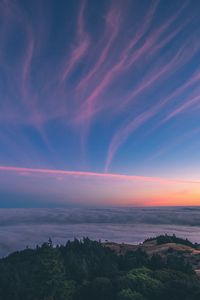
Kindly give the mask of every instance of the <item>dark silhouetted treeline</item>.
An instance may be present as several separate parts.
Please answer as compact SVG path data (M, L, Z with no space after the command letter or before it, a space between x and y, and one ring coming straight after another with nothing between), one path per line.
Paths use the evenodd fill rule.
M133 252L128 252L122 256L117 254L113 251L99 242L90 240L86 238L81 241L75 239L72 243L69 240L65 246L58 246L54 247L51 240L41 246L37 246L36 249L28 249L14 253L0 260L0 299L3 300L170 300L200 300L200 282L198 278L192 270L191 266L187 264L182 256L172 253L168 253L167 257L163 258L156 254L150 257L139 248Z
M149 238L144 241L147 242L151 241L156 240L158 246L159 245L169 243L173 243L180 244L192 247L196 247L196 244L194 244L187 239L185 239L177 237L176 237L175 233L174 235L170 235L164 234L166 235L161 235L153 238Z

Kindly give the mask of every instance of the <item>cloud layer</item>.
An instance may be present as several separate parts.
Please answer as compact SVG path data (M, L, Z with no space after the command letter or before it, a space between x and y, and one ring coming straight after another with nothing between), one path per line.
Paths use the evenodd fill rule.
M0 247L0 256L5 255L13 251L25 248L26 246L33 247L47 240L50 236L55 244L65 243L68 239L81 238L87 236L93 239L100 240L98 239L114 241L119 243L123 242L128 243L138 243L149 237L165 233L174 233L181 237L188 238L194 242L200 242L199 226L200 226L199 218L200 210L196 208L189 207L185 208L167 208L130 208L80 209L0 209L0 236L1 240Z

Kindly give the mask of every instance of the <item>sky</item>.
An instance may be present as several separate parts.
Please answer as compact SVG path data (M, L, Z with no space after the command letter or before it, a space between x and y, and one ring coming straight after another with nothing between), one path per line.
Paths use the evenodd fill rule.
M119 206L200 205L200 67L200 32L199 1L188 0L101 0L0 0L0 207L32 207L89 206Z

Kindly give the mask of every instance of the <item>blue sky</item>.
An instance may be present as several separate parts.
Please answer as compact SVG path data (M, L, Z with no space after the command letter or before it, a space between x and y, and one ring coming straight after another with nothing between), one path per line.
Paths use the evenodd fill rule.
M119 0L111 1L83 0L76 1L64 0L35 1L5 0L0 2L0 66L0 206L40 206L121 204L122 205L153 205L200 204L200 158L199 154L200 146L199 138L200 134L200 70L200 22L199 13L200 3L194 0L188 1L171 0L165 1L151 1ZM118 179L112 177L112 173L118 175ZM149 188L149 176L153 180ZM100 174L109 174L103 178ZM127 177L120 175L129 175L132 181ZM62 175L62 170L69 172Z

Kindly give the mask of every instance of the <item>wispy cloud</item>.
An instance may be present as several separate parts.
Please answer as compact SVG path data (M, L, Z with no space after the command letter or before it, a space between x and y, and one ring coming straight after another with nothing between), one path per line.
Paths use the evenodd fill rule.
M92 118L96 111L96 103L98 100L117 76L122 76L123 72L134 62L131 62L131 56L130 52L133 50L136 45L145 34L148 30L148 27L155 13L158 2L156 1L152 6L148 12L142 25L138 30L135 36L126 44L124 48L121 52L119 56L113 63L112 61L111 67L105 70L100 79L97 83L95 87L86 99L83 105L82 109L77 118L78 122L86 120ZM139 57L141 52L142 51L142 53L146 51L145 47L145 51L139 49L136 53L135 56ZM110 59L110 55L109 57L104 57L104 62L106 59ZM109 41L107 45L109 45Z
M122 16L125 6L124 4L122 8L118 1L116 2L112 1L111 7L110 8L105 18L105 32L99 45L102 49L102 50L99 57L94 65L84 77L82 78L77 87L77 90L87 88L87 85L92 76L97 74L102 66L103 64L104 66L106 62L109 57L110 52L112 48L113 44L119 33L121 28L123 17Z
M60 170L42 169L24 168L20 167L6 166L0 166L0 171L3 172L15 172L19 174L26 175L28 175L34 173L50 175L56 175L77 176L94 177L107 178L121 180L129 180L151 182L155 182L168 183L172 182L189 183L199 184L200 182L199 181L195 181L178 179L168 179L156 177L138 176L120 174L104 173L87 172L81 171L72 171Z
M86 178L118 179L123 181L162 182L166 179L112 174L113 162L118 151L130 146L129 142L140 139L140 130L144 130L144 148L151 147L151 142L148 138L155 130L166 131L170 122L185 129L179 132L184 141L198 125L198 112L200 100L199 91L199 54L200 50L198 5L195 1L173 2L168 5L162 1L125 1L119 0L99 1L62 1L58 3L52 1L48 6L42 1L36 0L30 4L7 0L0 3L1 24L0 29L0 141L1 145L0 156L1 172L18 172L25 177L29 174L54 175L58 177L61 183L62 176L79 176ZM155 154L163 149L160 137L154 149ZM98 173L60 170L58 169L97 170ZM32 166L32 169L8 167L2 165ZM174 133L170 132L172 136L169 146L173 147ZM122 161L115 170L123 170ZM101 174L106 160L105 170L108 174ZM122 152L123 162L127 161ZM149 152L146 156L153 156Z
M61 82L65 81L67 78L72 72L77 65L84 56L86 53L90 44L90 39L88 33L85 32L84 18L86 3L88 3L84 0L81 3L81 5L78 17L77 24L76 36L75 40L75 44L72 48L71 54L67 56L66 63L64 63L64 70L62 74L61 75Z
M114 156L119 148L135 130L146 123L149 119L153 117L172 99L187 88L195 83L197 83L199 79L199 75L197 72L188 82L177 89L170 95L160 101L157 102L154 106L138 115L138 116L126 124L121 126L121 128L116 131L112 138L111 142L109 146L105 169L107 171ZM186 63L199 51L199 47L195 46L194 48L193 45L189 51L188 47L188 43L186 43L185 47L181 48L177 54L168 61L168 63L155 71L145 80L141 83L137 89L133 91L129 97L127 102L137 96L158 80L163 80L173 72L182 67ZM163 123L192 105L199 102L199 96L195 96L195 97L186 102L181 105L174 111L169 114L162 122Z

